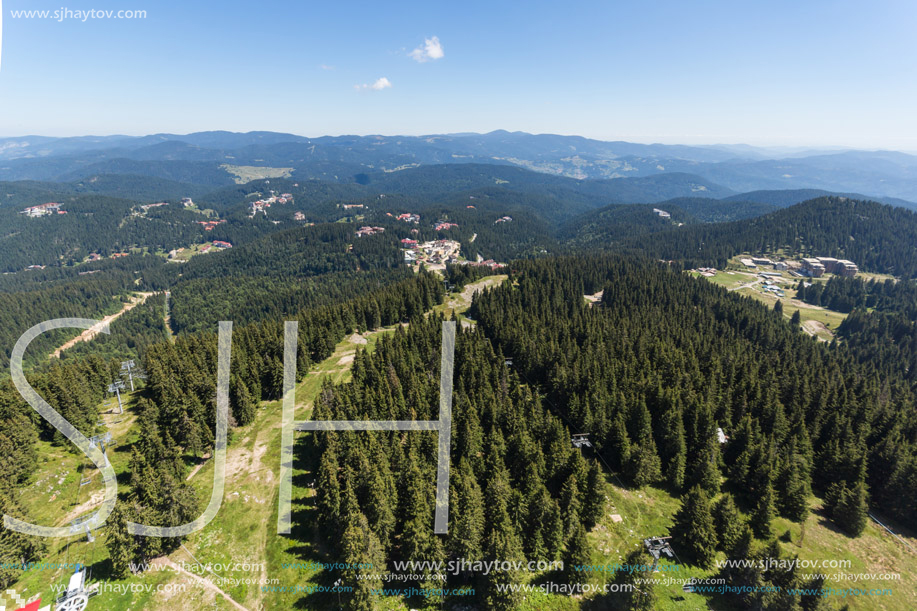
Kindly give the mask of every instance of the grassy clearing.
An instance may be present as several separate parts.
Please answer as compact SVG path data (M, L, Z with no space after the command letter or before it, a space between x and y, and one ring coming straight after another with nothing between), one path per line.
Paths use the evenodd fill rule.
M460 320L464 327L475 323L463 314L470 308L475 292L482 291L502 284L508 277L507 275L494 275L488 276L476 282L467 284L461 292L454 292L447 295L442 304L437 305L431 310L435 314L443 314L447 319L452 317L453 313L457 313Z
M178 263L185 263L195 256L217 251L220 249L215 250L211 242L203 242L205 243L194 244L185 248L176 249L177 251L174 257L168 259L168 253L163 253L163 256L166 257L169 262Z
M695 271L689 272L693 276L705 279L729 290L745 296L751 297L773 308L778 300L782 302L785 318L790 319L796 311L799 311L803 330L823 341L830 341L834 339L836 330L846 317L846 314L815 306L796 300L796 286L800 279L782 271L780 278L774 278L777 285L784 291L785 297L780 298L772 293L764 290L764 284L756 273L733 269L715 271L714 276L704 276ZM825 282L825 279L806 279L807 282Z
M827 587L865 590L889 588L894 592L889 596L865 596L831 597L836 606L848 603L851 610L875 609L908 611L917 608L917 555L872 521L862 536L854 540L841 533L822 514L822 502L814 497L810 499L811 512L803 525L778 517L772 523L773 532L780 537L785 556L798 555L800 561L843 563L840 568L799 568L799 573L829 575ZM593 548L592 563L604 565L622 563L628 554L640 546L643 538L668 534L680 502L663 489L648 487L641 490L625 489L612 480L607 487L608 502L604 518L588 536ZM664 560L659 563L668 568L656 573L657 610L706 609L728 610L740 608L726 595L711 597L683 591L681 585L686 579L715 577L717 569L705 570ZM616 608L616 594L592 596L599 608ZM558 597L540 597L538 609L566 609L562 602L551 600ZM606 583L612 580L611 573L593 573L589 583ZM898 574L901 580L864 579L867 574ZM904 540L917 549L917 538L906 536ZM611 514L619 514L624 520L616 523L611 519ZM673 540L672 546L678 554L678 542ZM726 560L725 555L719 552L717 560Z
M735 290L740 286L754 282L758 278L753 274L746 272L727 270L719 270L711 277L702 276L699 272L689 272L696 277L703 277L710 281L731 290Z
M292 174L294 168L263 167L257 166L241 166L226 164L222 164L221 168L234 176L234 181L238 184L244 184L255 180L277 178L289 178Z

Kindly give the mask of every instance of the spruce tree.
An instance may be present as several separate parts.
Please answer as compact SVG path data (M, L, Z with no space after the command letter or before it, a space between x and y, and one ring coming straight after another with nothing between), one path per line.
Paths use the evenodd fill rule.
M586 485L583 495L583 499L581 511L581 518L584 524L587 528L591 528L599 522L604 512L605 500L605 480L601 469L596 461L593 461L591 466L587 475Z
M703 568L709 568L713 564L717 542L717 535L713 520L709 498L702 488L695 486L686 493L682 500L680 508L674 517L674 525L672 531L672 545L677 551L684 550L684 556L697 565Z
M782 515L793 521L800 522L804 521L808 513L808 504L809 490L800 466L801 457L794 454L787 461L777 479L778 504Z
M322 453L317 476L317 511L319 522L322 527L326 537L333 539L341 524L341 518L342 504L338 462L333 447L329 447Z
M505 469L496 468L485 492L487 523L487 529L485 548L485 560L507 561L522 560L524 556L522 542L509 513L511 490ZM520 582L521 576L517 571L495 571L484 577L487 604L489 608L506 611L514 608L519 599L519 594L500 587ZM491 455L491 460L495 459L496 455Z
M728 553L738 545L746 527L746 521L735 505L732 495L727 492L715 503L713 510L713 517L718 539L718 549Z
M671 433L669 442L670 446L669 450L671 454L666 470L666 478L669 485L674 492L680 492L683 488L685 484L685 479L687 456L687 448L685 438L684 424L679 412L675 412L674 417L674 423Z
M751 516L750 524L756 537L760 539L769 539L772 535L772 531L771 522L775 516L774 495L773 486L768 482Z
M832 518L845 533L852 537L858 537L865 528L868 521L868 507L866 485L862 482L858 482L851 490L842 485L832 512Z
M629 570L615 575L615 582L624 586L630 586L624 608L628 611L655 611L657 607L657 597L652 580L654 576L650 570L653 560L643 546L641 546L626 556L625 564L630 567L644 567L646 570ZM612 603L606 608L622 608L618 600L610 598L606 603ZM610 594L609 597L615 597L621 595Z
M484 527L484 518L483 495L468 461L462 458L459 463L452 489L451 498L454 505L454 511L450 511L449 546L449 551L456 557L473 561L481 559Z
M685 485L690 487L701 486L709 496L714 497L719 491L721 474L719 468L719 445L716 437L711 436L697 454L694 462L691 466L689 474L685 479Z
M368 521L362 513L357 512L348 516L340 542L340 548L343 553L343 559L345 563L372 568L366 569L358 569L343 571L343 586L351 588L347 606L348 611L372 611L375 607L375 597L371 595L370 588L373 582L359 578L371 574L385 573L384 556L381 545L369 527Z
M564 556L564 571L567 582L572 584L575 583L585 584L589 573L582 570L577 570L577 568L581 568L590 564L591 556L585 528L580 523L575 529L572 538L568 541L566 550Z
M125 578L131 571L131 564L135 562L136 546L134 535L130 534L127 529L127 519L121 507L117 504L105 524L105 543L112 565L112 577L119 579Z

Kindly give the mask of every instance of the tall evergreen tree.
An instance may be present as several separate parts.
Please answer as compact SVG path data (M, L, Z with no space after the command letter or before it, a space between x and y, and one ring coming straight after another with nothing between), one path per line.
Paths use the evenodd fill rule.
M774 491L772 485L768 482L751 516L750 524L756 537L760 539L769 539L772 535L772 528L771 523L775 515Z
M585 529L580 523L574 531L572 538L568 541L566 551L564 555L564 567L565 577L569 583L577 583L584 584L588 581L587 577L589 573L582 570L577 570L589 565L591 560L590 549L586 535Z
M709 498L702 488L695 486L686 493L682 500L680 508L673 518L675 523L672 529L672 545L678 551L684 550L684 557L701 567L708 568L713 564L718 539L713 520Z
M727 492L715 503L713 510L714 523L718 540L718 548L728 554L738 546L747 524L745 519L736 507L732 495Z
M131 570L131 564L136 562L137 547L134 535L129 533L127 527L128 520L120 505L116 505L106 522L105 529L105 543L112 565L112 577L119 579L127 577Z

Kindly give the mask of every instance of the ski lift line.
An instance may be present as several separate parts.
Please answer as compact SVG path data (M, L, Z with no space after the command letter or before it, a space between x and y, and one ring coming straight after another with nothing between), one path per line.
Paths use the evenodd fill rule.
M909 543L896 533L894 532L887 526L878 520L872 513L868 513L869 517L885 530L900 541L913 552L917 553L917 551Z
M222 576L217 574L213 571L206 565L200 562L183 543L179 545L194 561L199 566L203 567L210 573L216 577L221 580L226 579Z

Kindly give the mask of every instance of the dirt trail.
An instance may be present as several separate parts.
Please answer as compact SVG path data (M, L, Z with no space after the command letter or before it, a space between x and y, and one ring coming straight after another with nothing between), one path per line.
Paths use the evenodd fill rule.
M155 293L141 293L131 298L131 301L124 305L120 311L104 318L98 323L92 327L84 331L77 337L70 340L53 352L51 356L56 358L60 358L62 352L81 342L89 341L99 334L104 326L114 321L130 310L146 301L146 300Z
M728 292L736 291L747 288L752 288L757 285L762 281L759 279L745 284L727 289Z
M473 298L475 292L484 290L498 285L507 279L507 275L495 275L491 276L487 276L476 282L465 285L461 293L457 295L448 295L442 306L435 309L452 310L458 310L459 313L465 312L471 305Z
M826 333L830 335L834 335L824 324L819 321L813 320L807 320L802 323L803 330L810 335L817 337L819 341L825 342L829 341L822 335L818 333Z
M211 581L187 571L167 557L160 557L152 561L152 564L163 565L167 566L179 573L188 577L193 581L198 583L208 590L220 595L230 604L235 608L241 611L249 611L248 609L237 602Z
M60 526L66 525L82 515L101 506L104 499L104 490L100 490L93 493L90 498L68 512L65 516L59 523Z
M176 337L172 330L171 323L171 313L170 309L171 291L165 291L165 307L164 322L165 328L171 342L175 344Z

